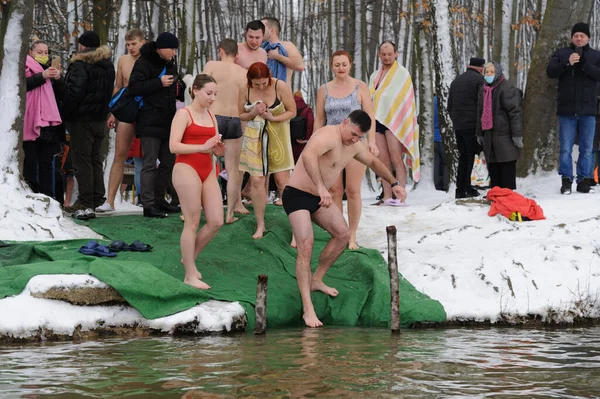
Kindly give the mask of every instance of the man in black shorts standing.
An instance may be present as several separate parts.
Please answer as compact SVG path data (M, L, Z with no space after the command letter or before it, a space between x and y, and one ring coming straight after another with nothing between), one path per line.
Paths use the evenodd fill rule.
M249 214L241 202L241 193L242 175L239 170L239 165L242 140L242 128L239 117L238 106L238 96L241 87L245 87L247 83L246 70L235 63L238 47L237 42L232 39L224 39L219 44L219 55L220 61L209 61L205 66L203 73L210 75L214 78L218 86L218 92L215 103L211 106L211 110L214 114L217 120L219 132L225 145L225 167L228 175L227 188L227 208L226 223L232 223L238 220L233 213Z
M311 291L320 291L333 297L339 295L337 290L324 284L323 279L327 271L339 257L348 243L350 235L349 229L339 208L332 205L332 197L328 191L348 162L353 158L368 166L377 174L390 183L394 194L401 201L406 200L406 192L387 167L364 146L357 143L366 137L366 132L371 128L371 117L363 110L355 110L339 125L324 126L313 134L302 153L282 196L284 208L289 217L293 233L296 239L298 253L296 263L296 273L304 310L303 319L308 327L318 327L322 325L315 312L310 296ZM317 269L313 276L310 263L314 241L313 222L329 232L332 236L320 255Z

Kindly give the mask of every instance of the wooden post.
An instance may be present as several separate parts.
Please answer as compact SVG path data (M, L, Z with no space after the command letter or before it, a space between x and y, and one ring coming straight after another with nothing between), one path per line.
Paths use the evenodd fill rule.
M268 276L262 274L258 276L258 280L256 292L255 315L255 334L262 334L265 332L267 323L266 309L267 305L267 290Z
M391 328L392 332L400 333L400 309L399 286L399 281L397 261L397 235L396 237L397 230L395 226L387 226L386 228L388 244L388 268L390 276L391 311Z

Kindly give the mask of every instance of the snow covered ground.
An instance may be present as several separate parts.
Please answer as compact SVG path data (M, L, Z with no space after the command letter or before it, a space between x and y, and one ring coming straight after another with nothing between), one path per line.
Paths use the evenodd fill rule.
M560 178L554 172L518 180L518 192L537 201L544 211L547 220L521 223L512 222L501 216L488 217L489 206L476 204L458 205L453 198L453 188L447 193L434 190L430 182L422 182L417 189L410 191L407 202L411 206L399 208L371 206L377 193L369 191L365 183L363 190L364 204L358 239L359 245L379 249L387 260L386 226L395 225L398 230L398 269L416 288L442 303L450 320L468 320L483 321L516 320L521 316L538 315L545 320L568 322L577 317L600 317L600 239L597 235L600 217L598 206L600 192L586 195L574 192L570 197L559 195ZM203 330L224 330L243 309L239 304L217 303L204 304L170 317L150 321L143 319L137 311L124 307L81 307L51 300L32 298L30 292L40 289L41 280L35 277L20 296L0 300L0 333L26 334L41 325L53 330L72 331L76 325L93 328L98 320L114 320L124 324L138 323L170 332L175 325L198 318ZM56 238L93 238L95 233L58 216L57 225L48 225ZM60 286L103 284L88 276L44 276L42 281ZM3 223L0 239L26 240L49 239L44 230L37 236L30 231L26 236L20 235ZM141 212L135 205L121 203L116 206L124 212ZM0 201L0 215L6 205ZM19 212L13 211L10 216L20 217Z

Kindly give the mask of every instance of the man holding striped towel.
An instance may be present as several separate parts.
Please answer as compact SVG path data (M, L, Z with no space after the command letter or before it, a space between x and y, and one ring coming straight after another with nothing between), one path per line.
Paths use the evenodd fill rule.
M379 151L379 159L389 168L394 167L397 179L402 187L406 187L407 175L406 166L411 167L412 178L415 183L420 180L419 130L413 85L409 72L396 61L398 54L396 46L392 41L385 41L380 46L378 55L382 64L380 68L371 75L369 82L369 88L373 101L377 135L376 142ZM383 181L383 195L380 205L389 206L401 206L406 205L399 200L393 198L390 185Z

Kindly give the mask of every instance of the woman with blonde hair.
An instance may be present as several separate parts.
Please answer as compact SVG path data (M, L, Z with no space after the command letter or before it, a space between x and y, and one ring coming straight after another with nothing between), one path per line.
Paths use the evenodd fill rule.
M174 187L178 194L184 221L184 226L180 240L182 260L185 270L185 283L199 289L210 289L209 285L202 281L202 275L197 269L195 261L199 254L214 237L224 222L223 207L220 188L216 177L212 155L221 156L224 152L224 146L220 139L215 117L210 113L209 109L216 99L217 85L212 76L201 74L194 79L191 93L192 103L177 112L172 122L169 145L171 153L177 154L172 177ZM206 222L198 232L202 208L204 210Z
M342 123L353 110L361 109L368 113L373 122L372 126L367 135L367 139L363 144L373 155L378 156L379 151L376 144L375 121L371 99L366 83L350 76L352 62L350 54L346 51L340 50L332 54L330 65L335 78L320 87L317 94L316 116L314 126L314 132L325 125L337 125ZM345 168L346 185L345 189L348 205L348 219L350 231L349 249L359 249L356 236L362 210L361 185L366 169L364 164L352 159ZM342 172L330 190L334 201L343 213L342 201L344 192L343 177Z

